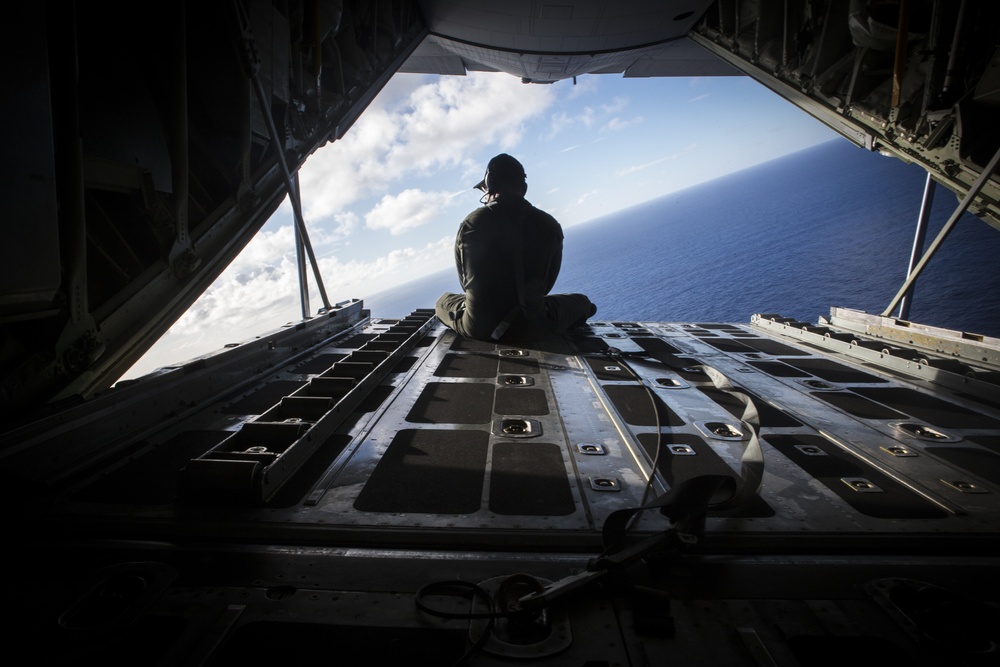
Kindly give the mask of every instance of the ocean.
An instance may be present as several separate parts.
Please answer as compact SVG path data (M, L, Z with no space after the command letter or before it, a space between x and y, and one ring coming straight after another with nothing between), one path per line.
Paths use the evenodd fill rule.
M869 152L838 139L565 229L563 267L554 292L584 292L599 306L595 320L747 323L753 313L776 313L810 323L827 314L832 305L878 314L884 310L905 280L926 174L920 167ZM965 214L917 282L909 320L926 324L1000 338L1000 232L973 215ZM455 269L451 268L364 299L374 316L393 317L407 314L414 308L431 307L442 292L459 290ZM942 186L937 187L925 248L957 207L957 197Z

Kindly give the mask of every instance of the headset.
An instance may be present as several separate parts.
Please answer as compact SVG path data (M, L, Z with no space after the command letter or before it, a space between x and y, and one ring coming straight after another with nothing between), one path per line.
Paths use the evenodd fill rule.
M483 181L484 185L484 193L480 200L480 204L486 204L489 200L491 194L495 194L495 190L500 187L501 183L505 182L507 179L497 179L495 174L491 179L491 173L489 168L487 168Z
M520 167L520 174L502 173L509 170L501 169L501 174L492 174L488 164L483 181L486 195L492 194L503 184L510 184L515 182L519 182L526 179L523 169L520 164L505 154L501 155L513 161ZM497 155L491 162L501 157Z
M493 191L493 187L499 185L495 177L491 178L491 173L488 167L484 177L485 191L488 196Z

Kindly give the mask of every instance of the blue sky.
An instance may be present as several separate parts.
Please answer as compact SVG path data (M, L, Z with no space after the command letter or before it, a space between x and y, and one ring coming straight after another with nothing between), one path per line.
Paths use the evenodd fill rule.
M343 138L316 151L300 170L304 215L331 301L362 298L453 265L453 237L463 217L479 205L480 192L472 190L492 156L507 151L525 164L530 202L554 215L566 228L628 207L840 136L747 77L626 79L618 75L590 75L549 85L527 85L504 73L477 73L462 77L397 74ZM291 209L286 201L236 260L126 377L218 350L225 344L247 340L300 318ZM313 294L313 311L322 304ZM398 316L403 313L373 313L377 316Z

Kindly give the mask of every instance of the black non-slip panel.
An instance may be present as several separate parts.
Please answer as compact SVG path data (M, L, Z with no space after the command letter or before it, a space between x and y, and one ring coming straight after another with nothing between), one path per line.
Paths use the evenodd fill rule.
M741 340L747 345L762 353L774 356L807 356L811 354L807 351L803 351L780 342L765 338L748 339L742 338Z
M494 354L475 353L471 354L463 354L447 353L433 374L438 377L477 378L491 378L497 376L498 360Z
M904 412L918 419L939 427L972 429L989 428L1000 428L1000 421L989 416L978 413L966 408L908 388L896 387L877 388L873 387L860 387L852 390L873 400Z
M638 439L651 461L655 460L657 443L661 449L657 468L670 487L684 480L703 475L720 475L739 480L739 475L708 445L698 436L680 433L664 433L659 441L655 433L638 434ZM758 495L745 506L726 510L713 510L708 513L712 516L769 517L776 515L774 510ZM671 446L689 447L695 454L676 454L671 451Z
M192 459L196 458L222 442L233 433L228 431L195 430L183 432L137 458L74 495L82 501L156 505L174 502L177 495L177 472Z
M378 385L370 391L360 403L354 412L364 413L373 412L379 408L395 389L390 385Z
M596 376L600 380L606 381L625 380L635 380L635 376L622 360L600 355L599 357L586 357L586 361L590 365Z
M733 331L742 331L740 328L730 324L710 323L698 323L695 325L704 329L714 330Z
M572 337L572 341L579 353L588 354L602 352L608 348L608 343L602 337L577 335Z
M489 510L495 513L505 515L551 516L562 516L574 513L575 506L560 447L556 444L525 441L496 442L493 447L490 472Z
M773 377L788 377L795 378L810 377L810 373L806 372L783 363L779 361L749 361L747 364Z
M991 452L971 447L951 446L937 446L935 447L927 447L925 451L946 461L957 467L992 483L1000 485L1000 456Z
M702 372L694 370L690 371L684 370L689 368L693 369L702 363L696 359L674 356L682 351L660 338L633 338L632 340L644 350L649 353L649 359L656 359L663 365L687 380L694 381L707 381L708 377ZM662 360L657 357L667 355L666 359Z
M887 380L830 360L817 358L801 359L786 360L785 363L829 382L850 384L857 383L886 383Z
M513 387L511 388L500 388L496 389L494 412L499 415L523 415L536 416L549 414L548 404L544 390L536 388Z
M484 383L428 383L415 402L406 418L409 422L424 423L480 424L491 422L494 397L494 385Z
M683 353L679 349L664 340L660 338L649 338L644 337L631 339L644 350L651 353L664 353L674 355Z
M995 453L1000 454L1000 435L967 435L965 439L979 445L992 451Z
M906 415L874 402L851 392L812 392L812 396L822 400L852 415L866 419L905 419Z
M643 426L656 426L656 414L653 405L654 400L658 412L661 427L685 425L684 421L657 396L643 386L635 385L601 385L622 418L630 425Z
M894 480L849 454L823 437L808 435L766 436L764 440L857 510L871 517L893 519L920 519L943 518L947 516L946 512L913 493ZM881 492L862 492L852 489L842 478L863 478L880 488ZM795 445L822 451L827 455L808 454ZM797 493L793 487L782 492L786 494ZM803 495L809 495L808 489L804 487L800 490Z
M717 338L710 340L702 335L701 340L706 343L719 350L724 352L747 353L752 353L756 350L741 342L735 340L722 338Z
M312 359L307 361L292 369L292 373L307 374L319 374L327 370L336 362L346 358L345 354L326 353L318 355Z
M764 401L744 388L742 391L751 399L758 413L760 427L796 427L802 424L788 414ZM731 393L715 388L703 388L698 388L714 401L724 408L737 419L741 419L745 410L745 404Z
M496 350L496 344L492 342L482 341L456 336L449 349L456 351L491 352Z
M418 360L418 357L408 356L403 358L391 369L390 373L397 374L408 372Z
M248 395L228 405L221 410L226 414L260 415L276 404L285 396L289 395L304 385L304 382L283 380L269 383L265 385Z
M500 356L499 374L528 375L539 374L539 367L538 360L533 358L513 357L506 357Z
M410 429L398 431L355 501L354 507L360 511L398 513L466 514L480 510L487 458L489 435L487 431L444 431L424 429Z

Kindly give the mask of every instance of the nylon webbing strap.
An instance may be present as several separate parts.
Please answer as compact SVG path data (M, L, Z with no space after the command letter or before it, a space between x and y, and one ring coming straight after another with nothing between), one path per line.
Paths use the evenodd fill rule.
M745 446L741 459L740 482L732 497L727 500L712 505L713 509L721 510L741 506L749 502L758 492L763 478L764 460L759 438L760 420L758 411L749 395L731 383L730 379L713 367L705 365L697 366L709 376L716 388L724 391L742 403L744 407L740 420L748 429L750 436Z
M724 510L742 506L750 502L759 490L763 478L764 462L759 436L760 421L758 411L750 396L732 383L723 373L712 367L704 364L691 365L669 353L644 351L640 353L616 353L621 357L648 357L674 370L689 372L696 369L706 374L716 388L727 393L744 406L739 420L750 436L746 442L741 458L740 480L736 481L729 477L710 475L683 478L677 479L668 491L640 507L618 510L607 517L602 531L604 544L608 547L620 541L626 532L628 523L635 514L646 509L658 509L675 523L686 517L695 516L691 513L697 509L689 500L679 503L677 498L692 499L705 504L701 507L702 514L709 509ZM697 490L694 494L690 493L692 486Z
M707 510L736 507L749 502L759 489L763 473L763 459L758 435L759 427L758 412L749 395L737 388L718 370L706 365L692 366L667 353L640 353L626 354L610 348L608 352L612 357L647 356L675 370L698 368L706 373L716 387L738 399L744 406L741 422L752 434L743 452L739 482L729 475L694 475L675 480L667 492L640 507L622 509L611 513L602 526L602 537L605 549L600 557L592 560L585 571L571 575L546 587L543 591L531 593L518 600L524 610L541 608L559 598L599 579L614 570L656 551L679 550L684 543L694 541L703 531ZM634 515L647 509L657 509L670 520L672 528L620 549Z
M610 549L620 543L628 529L628 524L637 513L651 509L659 509L682 532L695 529L709 507L714 507L717 498L729 499L736 491L736 483L731 477L720 475L701 475L684 479L676 483L666 492L640 507L622 509L611 513L605 520L602 530L602 540L606 548Z

